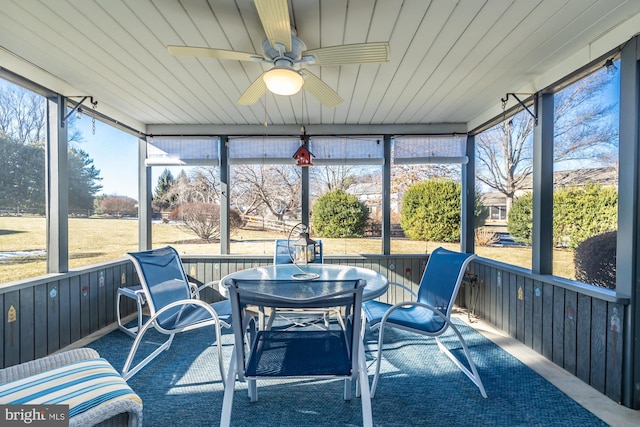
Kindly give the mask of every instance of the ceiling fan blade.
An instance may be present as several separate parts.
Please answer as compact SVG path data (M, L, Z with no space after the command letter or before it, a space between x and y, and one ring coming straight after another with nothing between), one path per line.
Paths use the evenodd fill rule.
M303 89L307 90L310 94L317 98L322 104L329 108L333 108L343 102L343 99L330 87L307 69L300 69L305 79Z
M314 65L337 65L359 63L389 62L390 57L390 50L388 42L373 42L371 43L366 43L343 45L308 50L302 53L303 56L311 56L315 57Z
M255 80L252 83L245 91L239 99L238 98L237 104L242 105L251 105L256 103L259 99L267 90L266 84L263 79L263 73Z
M185 56L206 57L229 60L250 61L262 61L262 57L254 53L250 53L237 51L199 47L181 46L170 45L166 47L170 54L178 56Z
M287 0L255 0L255 5L264 29L266 35L272 47L276 48L275 43L279 43L285 46L285 51L288 52L292 50L291 33L291 29L288 5Z

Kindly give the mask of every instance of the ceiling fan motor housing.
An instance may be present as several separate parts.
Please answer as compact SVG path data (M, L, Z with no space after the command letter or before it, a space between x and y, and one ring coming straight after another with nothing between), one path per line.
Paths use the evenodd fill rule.
M270 44L268 39L265 39L262 46L265 58L272 60L276 60L285 57L289 59L291 63L295 63L301 60L302 52L306 50L306 46L304 42L292 34L291 38L292 48L290 52L285 51L284 45L277 43L275 47Z

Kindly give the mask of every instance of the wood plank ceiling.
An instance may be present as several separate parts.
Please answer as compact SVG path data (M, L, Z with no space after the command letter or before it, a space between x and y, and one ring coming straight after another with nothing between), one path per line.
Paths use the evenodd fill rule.
M252 0L3 0L0 10L0 66L67 95L92 95L107 111L116 111L132 123L178 125L182 124L229 125L282 124L364 125L393 124L470 123L498 104L507 92L537 91L553 72L564 72L563 65L576 56L575 65L580 66L612 50L637 32L640 1L632 0L289 0L291 23L308 49L351 43L389 41L391 52L390 63L307 67L340 94L345 101L331 110L304 92L290 97L267 95L252 107L235 104L242 93L269 65L207 58L175 57L167 53L166 45L190 45L261 53L264 32Z

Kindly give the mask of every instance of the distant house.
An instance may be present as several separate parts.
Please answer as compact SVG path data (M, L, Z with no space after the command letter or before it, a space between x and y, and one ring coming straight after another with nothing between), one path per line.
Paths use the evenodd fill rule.
M382 195L380 189L382 185L378 182L372 182L368 183L357 183L350 186L348 192L358 197L359 200L363 202L369 207L371 216L374 217L378 214L381 204Z
M614 186L616 189L618 185L618 170L617 166L612 166L608 167L580 169L554 172L554 188L556 189L574 186L582 186L589 183L604 186ZM502 193L496 192L488 192L482 194L481 198L483 205L489 209L489 215L488 220L501 222L507 220L506 202L506 198ZM528 193L532 191L532 175L525 182L523 188L517 192L517 196Z

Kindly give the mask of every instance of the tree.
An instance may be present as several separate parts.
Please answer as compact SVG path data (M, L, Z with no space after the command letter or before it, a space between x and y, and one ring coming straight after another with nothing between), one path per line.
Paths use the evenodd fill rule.
M338 189L333 191L326 193L317 199L313 207L313 228L316 234L322 237L344 238L345 237L360 237L364 235L367 220L369 216L369 209L364 202L360 201L355 195L349 194L342 190Z
M233 204L245 215L251 212L266 214L270 214L282 221L286 214L292 213L297 214L301 207L301 177L300 168L292 165L238 165L233 168L231 179L233 186Z
M88 210L94 207L93 201L95 196L103 187L98 183L103 179L99 176L100 172L93 164L93 161L86 152L78 148L70 148L68 151L69 188L69 210Z
M209 241L220 236L220 204L201 202L189 202L181 205L171 212L170 218L181 222L180 227L192 232L202 240ZM232 209L229 213L229 218L230 230L236 229L242 226L243 222L238 211Z
M45 99L41 96L17 86L8 85L0 87L0 145L3 153L0 157L0 202L4 208L27 208L44 214L45 198L45 148L46 128ZM82 135L73 127L74 117L69 117L68 125L69 208L87 210L93 208L93 197L101 189L99 173L88 154L73 144L82 142Z
M357 166L349 165L323 165L321 166L314 166L311 171L314 181L318 183L314 188L320 193L328 192L339 189L344 191L348 190L350 186L354 184L356 175L358 175Z
M569 187L560 189L554 193L553 202L554 207L553 240L556 246L567 247L574 249L583 241L593 236L617 229L617 191L612 187L604 187L592 184L580 187ZM509 214L507 228L510 235L517 241L527 244L531 244L532 238L532 194L528 193L515 200Z
M15 209L19 210L28 209L40 213L44 213L45 200L44 173L44 151L41 146L21 144L6 137L0 136L0 149L2 153L0 157L0 206L6 209Z
M555 94L554 101L554 163L577 161L598 158L602 160L610 160L611 148L617 140L617 134L610 115L614 106L605 104L599 101L611 81L611 77L604 72L596 72ZM478 163L477 179L505 196L508 214L517 192L523 189L525 183L529 182L533 170L532 147L532 133L534 129L534 120L528 112L522 111L511 118L480 134L476 140L477 159Z
M13 85L0 86L0 133L24 145L37 144L42 144L46 136L45 131L45 106L43 97L32 92Z
M137 206L138 204L136 200L125 196L109 195L107 196L100 196L96 198L96 204L95 209L96 213L110 215L118 217L127 216L137 216Z
M433 179L411 185L407 190L403 199L401 213L401 225L407 237L413 240L421 240L447 242L457 242L460 238L461 204L461 184L445 179Z

